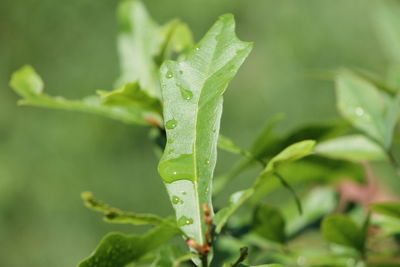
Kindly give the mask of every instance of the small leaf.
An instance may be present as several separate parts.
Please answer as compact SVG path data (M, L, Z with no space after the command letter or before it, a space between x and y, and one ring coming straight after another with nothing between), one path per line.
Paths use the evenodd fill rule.
M79 264L79 267L122 267L130 263L138 261L146 254L152 251L162 245L171 238L180 233L175 229L171 229L170 224L174 222L170 220L170 221L155 228L142 235L126 235L119 233L109 233L100 243L98 247L93 254Z
M186 251L183 251L180 247L175 244L171 244L167 245L161 246L157 254L156 258L152 264L151 267L175 267L182 266L179 264L185 261L189 261L193 255L189 254L188 255Z
M253 225L252 230L260 236L268 240L280 243L282 244L286 242L285 227L285 221L279 209L269 205L265 204L258 204L254 212Z
M364 132L369 136L378 142L386 149L390 147L392 140L393 129L397 120L399 105L399 97L393 98L386 94L380 91L371 83L349 71L343 70L338 75L336 79L336 84L337 102L338 108L343 117L349 121L354 127Z
M40 95L43 91L44 85L42 80L35 71L32 66L26 65L18 71L13 74L10 84L15 90L18 94L26 98L33 97Z
M185 233L198 244L203 245L206 227L203 217L203 206L207 205L212 214L211 191L211 184L216 161L216 153L222 107L222 96L228 85L251 50L251 43L242 42L235 35L235 23L232 15L224 15L215 23L205 36L186 58L180 61L165 61L160 70L164 110L165 126L167 137L167 145L158 167L159 173L166 185L172 203L176 213L178 224Z
M281 165L289 163L300 159L313 153L313 150L315 145L315 141L311 140L306 140L293 144L286 148L268 162L267 166L261 174L261 177L258 178L258 182L261 182L263 178L267 177L271 175L278 170Z
M269 182L276 172L285 165L289 163L300 159L309 155L313 152L313 148L315 144L315 141L310 140L306 140L294 144L288 147L271 159L265 168L260 174L251 188L236 193L232 195L229 205L218 212L215 217L216 231L218 234L227 222L230 216L234 214L240 207L250 199L256 202L262 197L264 196L263 188L265 184Z
M91 192L82 192L82 198L86 206L91 209L103 213L103 217L104 221L112 223L119 223L124 224L126 223L136 225L160 225L164 223L166 219L164 219L156 215L150 214L140 214L122 211L122 210L115 208L101 201L94 198ZM176 228L176 224L172 224L171 227Z
M384 203L378 203L370 205L369 208L374 212L387 216L395 218L400 219L400 203L398 202L388 202Z
M387 155L380 145L362 135L351 135L329 140L324 142L318 143L315 149L316 153L330 158L348 160L355 161L383 160L387 159Z
M350 247L362 253L364 245L362 241L362 232L360 228L348 217L344 215L332 215L325 217L322 223L321 228L322 233L325 239L330 242L345 246Z
M101 115L131 124L148 125L160 125L162 120L161 116L152 109L145 108L149 99L142 96L138 98L135 104L128 105L114 102L114 105L104 104L101 98L97 96L90 96L80 100L68 100L61 97L52 97L43 93L43 84L42 80L32 67L26 66L13 73L10 84L17 93L24 98L18 102L24 105L38 106L57 109L78 111ZM138 90L137 85L128 85L128 88L134 87ZM139 103L139 99L144 101ZM134 96L137 97L139 93Z
M107 106L136 106L162 114L162 108L159 99L153 97L147 94L147 92L141 89L138 83L129 83L118 89L110 92L102 91L97 92L101 97L103 104Z
M218 148L219 148L228 152L230 152L236 154L248 155L248 152L245 151L236 145L231 139L220 134L218 140Z

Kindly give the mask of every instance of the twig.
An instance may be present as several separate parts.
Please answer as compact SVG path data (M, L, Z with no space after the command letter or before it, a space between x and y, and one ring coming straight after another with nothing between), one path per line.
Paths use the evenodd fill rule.
M240 255L238 259L230 266L232 267L236 267L246 259L248 255L248 247L244 247L240 248Z

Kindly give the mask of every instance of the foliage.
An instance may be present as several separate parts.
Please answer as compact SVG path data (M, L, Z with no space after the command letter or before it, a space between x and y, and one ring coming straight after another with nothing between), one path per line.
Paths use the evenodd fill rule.
M134 263L156 266L178 266L192 264L199 266L291 266L295 265L326 266L359 266L376 264L376 252L369 245L369 239L377 238L369 233L370 225L380 225L374 214L364 213L360 207L367 207L365 196L348 193L358 189L364 195L367 189L344 182L345 178L360 180L359 168L368 170L371 161L389 161L398 172L399 167L392 150L400 109L400 95L396 86L356 70L342 69L335 73L337 107L344 121L304 126L284 134L276 134L276 126L281 119L277 117L267 122L248 149L241 148L230 138L220 135L220 121L222 112L223 94L252 49L252 44L238 39L235 33L235 21L231 14L222 15L198 43L194 45L189 27L177 19L161 26L155 23L139 0L124 0L118 7L119 30L118 43L121 66L121 74L113 91L98 91L96 95L79 100L70 100L60 97L51 97L43 92L43 81L31 66L24 66L12 75L10 85L22 98L20 104L94 113L127 123L151 128L156 145L162 153L157 169L167 190L176 218L122 211L96 199L88 191L82 194L85 206L102 213L105 222L153 226L144 235L128 235L120 233L110 233L102 240L93 254L81 262L78 266L106 266L121 267ZM226 206L217 208L214 215L213 201L237 175L255 166L262 168L250 187L232 194ZM239 163L213 182L217 156L217 147L240 157ZM368 205L371 212L399 220L399 202L388 202ZM297 247L293 244L314 234L321 227L317 247ZM348 214L331 214L335 209L335 186L339 182L340 205L351 201L357 202L353 209L338 205L337 211ZM288 192L295 201L284 203L266 203L272 194L284 194ZM390 247L384 255L384 262L398 261L399 251ZM183 236L187 248L168 241L175 236ZM389 234L386 239L393 243L399 242ZM332 244L331 249L322 249L326 243ZM384 25L394 31L390 22ZM365 180L377 179L371 174Z

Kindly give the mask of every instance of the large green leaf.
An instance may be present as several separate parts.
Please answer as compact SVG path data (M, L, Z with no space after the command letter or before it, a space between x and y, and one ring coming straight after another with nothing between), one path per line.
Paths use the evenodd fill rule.
M87 97L81 100L68 100L61 97L51 97L43 92L43 81L31 66L24 66L13 74L10 83L13 88L23 99L19 101L19 104L52 108L58 109L78 111L102 115L114 119L122 121L126 123L144 125L157 125L161 124L162 119L157 109L158 101L147 94L139 88L137 84L128 84L115 93L112 93L114 100L110 103L108 94L104 102L101 97L95 95ZM121 94L122 91L131 102L121 101L115 101L115 94Z
M325 217L322 223L321 228L322 233L325 239L330 242L345 246L350 247L361 252L363 251L364 244L363 243L363 235L362 231L355 222L352 221L352 219L344 215L336 214Z
M212 210L211 198L213 173L216 162L216 152L222 108L222 95L231 79L232 80L240 66L251 50L252 44L238 40L234 31L235 23L232 15L223 15L213 26L185 60L177 62L173 61L168 61L163 64L161 71L162 94L164 105L165 126L167 135L167 145L158 167L159 172L165 183L177 216L178 224L187 235L199 244L204 244L205 225L203 219L203 205L206 204Z
M385 202L383 203L378 203L370 205L369 208L373 211L377 213L379 213L383 215L395 218L400 219L400 202Z
M161 245L162 245L172 237L180 233L175 229L171 229L170 224L174 222L170 220L170 221L163 224L149 231L143 235L127 235L119 233L111 233L107 234L93 254L79 264L79 267L123 267L128 264L140 260L143 256L152 251Z
M383 160L387 159L386 153L380 145L368 138L363 135L351 135L349 136L345 136L318 143L315 149L316 153L321 155L335 159L340 159L354 161Z
M393 130L398 118L400 105L400 99L399 95L394 98L378 90L375 85L355 74L347 70L341 70L336 78L336 84L337 102L338 108L343 117L347 119L354 127L362 131L382 145L386 150L390 147L392 140Z
M227 222L230 216L236 212L240 207L250 199L256 202L265 195L264 187L276 174L279 170L289 163L300 159L309 155L313 152L315 141L310 140L306 140L294 144L286 148L270 160L264 170L260 174L254 183L252 187L246 190L238 192L232 195L229 205L218 212L215 217L216 229L217 233L221 231L223 227Z
M264 238L271 241L277 242L282 244L286 242L285 225L285 221L279 209L275 207L265 204L258 204L254 212L253 225L252 229L255 233Z
M159 97L161 95L158 76L159 65L172 51L179 52L192 45L192 38L189 30L186 25L177 20L172 21L165 26L161 27L151 18L143 4L138 0L125 0L119 5L118 10L119 27L118 46L120 58L121 74L117 82L117 88L126 83L139 81L140 86L146 90L150 95Z

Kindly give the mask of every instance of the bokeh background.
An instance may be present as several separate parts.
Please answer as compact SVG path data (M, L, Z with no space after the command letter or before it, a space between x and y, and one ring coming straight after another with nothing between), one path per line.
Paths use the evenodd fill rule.
M45 81L46 90L49 94L75 98L86 96L98 89L109 90L119 73L116 46L117 23L115 13L118 0L0 0L0 266L10 267L27 266L33 267L46 266L68 267L73 266L92 251L104 234L110 231L139 232L144 229L107 224L101 221L99 215L87 210L81 203L80 193L85 190L91 190L97 197L124 209L140 212L153 212L164 216L173 213L166 193L156 170L157 159L148 136L148 128L130 126L98 116L28 107L19 107L15 104L18 98L8 85L11 73L26 63L33 65ZM222 133L246 148L267 119L278 113L287 114L280 130L289 129L305 123L337 118L333 83L323 75L315 75L320 71L333 70L342 66L359 67L383 74L390 60L385 53L374 23L374 13L380 1L346 0L236 0L146 0L145 3L156 21L162 24L177 16L190 25L197 41L221 13L231 12L236 15L239 38L256 43L253 52L226 93L222 129ZM220 152L217 175L231 166L234 157ZM247 177L238 181L237 188L253 178L250 172Z

